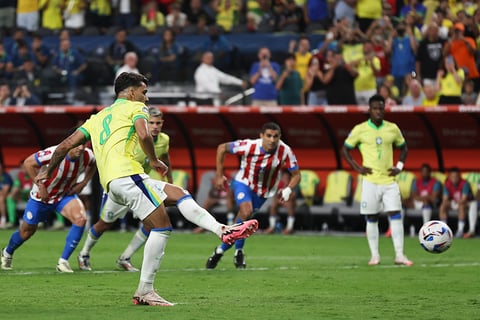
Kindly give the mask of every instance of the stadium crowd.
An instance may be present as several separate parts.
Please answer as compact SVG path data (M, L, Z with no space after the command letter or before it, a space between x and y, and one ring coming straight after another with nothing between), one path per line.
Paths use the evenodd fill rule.
M66 95L66 103L73 103L73 97L83 90L95 91L98 86L112 86L116 72L127 62L123 60L129 51L137 54L136 69L149 77L151 84L171 82L193 83L195 69L200 65L202 55L209 50L214 56L214 67L248 81L256 91L268 90L268 98L256 100L272 100L281 105L312 104L366 104L367 98L378 91L391 104L435 106L439 104L476 104L480 83L478 42L479 38L480 12L477 1L463 0L238 0L29 0L11 0L0 3L0 26L3 36L0 45L0 105L31 105L49 103L48 94L62 86ZM233 34L264 34L266 41L258 45L258 59L262 62L261 47L265 46L271 51L268 66L264 62L258 70L257 54L247 55L243 44L229 40ZM290 35L291 40L281 51L274 42L278 34ZM260 72L262 81L269 78L270 86L260 87L253 81L254 72ZM138 37L160 36L161 43L137 42ZM97 37L103 44L91 50L83 44ZM195 49L177 38L187 35L194 37ZM99 103L88 99L87 103Z

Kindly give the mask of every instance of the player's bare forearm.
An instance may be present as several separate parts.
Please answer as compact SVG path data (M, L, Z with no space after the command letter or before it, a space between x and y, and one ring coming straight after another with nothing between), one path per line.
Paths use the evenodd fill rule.
M291 173L291 178L289 183L288 186L289 187L292 189L293 189L300 183L301 179L301 177L300 170L296 169L298 170L293 170L289 173Z
M217 177L222 176L223 176L224 166L224 161L225 155L228 151L228 143L222 143L224 144L220 144L217 148L216 161L216 173Z
M405 162L408 154L408 148L405 142L400 149L400 152L399 161L404 162Z
M47 177L50 177L51 175L65 157L70 150L86 142L86 138L84 134L77 130L71 135L62 141L57 147L50 160L48 167L47 173Z

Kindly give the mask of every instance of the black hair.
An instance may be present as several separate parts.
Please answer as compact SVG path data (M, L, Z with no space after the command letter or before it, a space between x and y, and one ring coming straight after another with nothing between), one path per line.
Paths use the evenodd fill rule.
M114 87L115 93L118 96L119 93L126 89L130 87L134 87L137 88L141 86L142 82L146 84L148 83L148 79L144 76L143 75L131 72L122 72L115 81Z
M424 168L429 170L430 171L431 171L431 167L428 163L424 163L421 165L421 169L425 169Z
M376 94L370 97L368 102L369 106L371 106L373 102L380 102L384 105L385 104L385 100L384 97L378 94Z
M272 122L267 122L269 123L266 123L262 126L261 131L263 133L267 130L273 130L281 132L280 126L276 123Z

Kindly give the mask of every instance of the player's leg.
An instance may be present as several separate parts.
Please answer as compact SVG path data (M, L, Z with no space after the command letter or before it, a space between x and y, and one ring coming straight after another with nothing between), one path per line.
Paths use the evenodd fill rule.
M68 260L78 245L82 237L85 228L86 220L86 216L85 207L77 195L64 197L57 205L57 212L60 212L62 216L68 219L72 224L66 238L65 245L62 254L57 263L57 271L61 272L72 273L73 271L70 266Z
M117 260L117 266L127 271L134 272L140 271L131 263L131 258L135 252L137 252L145 243L150 233L149 230L148 232L143 224L136 232L127 246L123 252Z
M401 212L402 208L401 198L399 188L397 182L386 186L381 186L383 196L382 198L384 210L387 212L391 229L391 235L395 253L395 263L408 266L414 265L404 254L404 231L403 216Z
M275 232L276 225L278 218L278 208L280 204L280 199L277 196L273 197L272 202L269 209L269 226L267 230L265 231L268 235Z
M478 216L478 205L476 200L469 201L468 210L469 231L464 236L464 238L471 238L475 236L475 233Z
M145 229L150 232L144 247L144 253L139 284L133 298L134 304L142 304L166 306L173 305L159 296L155 291L153 285L156 273L160 266L164 253L167 241L172 230L171 224L163 203L166 198L162 185L158 184L156 180L148 179L144 180L140 175L136 175L129 177L116 179L110 182L109 198L118 203L128 206L133 212L135 216L142 220Z
M253 220L231 226L227 226L218 222L208 211L201 207L196 202L188 192L182 188L175 185L166 183L152 179L146 179L144 183L147 188L161 188L167 197L165 201L170 202L175 201L180 213L189 221L205 229L214 233L225 243L232 243L236 240L246 238L255 232L258 227L258 220Z
M292 233L294 229L295 217L296 197L295 193L293 193L290 199L283 205L286 207L287 211L287 222L286 227L283 231L283 234L290 234Z
M468 207L468 203L465 199L465 201L460 201L458 204L458 213L457 230L455 236L457 238L462 238L464 234L466 212Z
M379 244L379 229L378 225L379 213L381 210L381 197L377 185L363 178L362 183L362 189L360 213L365 216L366 224L366 234L371 256L369 263L369 265L377 265L380 263Z
M5 270L12 270L12 258L15 251L36 232L38 223L45 220L50 212L52 211L52 206L41 202L30 199L27 203L25 211L24 210L23 220L18 229L11 236L8 245L1 251L1 268Z

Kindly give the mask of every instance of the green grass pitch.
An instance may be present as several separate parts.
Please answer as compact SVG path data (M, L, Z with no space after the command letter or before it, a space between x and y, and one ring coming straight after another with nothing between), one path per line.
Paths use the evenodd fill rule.
M134 233L107 232L91 253L93 272L79 272L76 260L79 247L70 259L74 274L57 274L55 265L63 247L66 231L40 231L15 253L12 272L0 270L0 319L7 319L263 319L480 319L480 239L455 239L451 248L441 255L428 254L420 247L416 238L405 237L405 250L408 257L416 263L413 267L394 266L391 239L381 237L380 246L382 265L374 267L367 266L369 255L367 243L363 235L345 235L297 234L290 236L255 234L246 242L247 270L235 270L233 263L233 250L227 252L216 270L204 270L205 263L218 241L214 235L174 232L170 238L161 268L157 274L155 286L160 294L177 305L173 307L133 306L131 299L139 279L139 273L118 272L114 262ZM1 230L0 245L5 246L12 231ZM143 252L138 252L132 261L140 267Z

